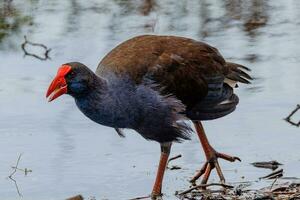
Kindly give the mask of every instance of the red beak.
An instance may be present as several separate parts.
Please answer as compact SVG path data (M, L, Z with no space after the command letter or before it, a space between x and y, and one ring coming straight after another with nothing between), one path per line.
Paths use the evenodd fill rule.
M62 95L67 93L67 84L65 79L65 75L66 75L71 71L71 67L68 65L62 65L59 69L56 76L50 85L46 94L46 98L47 97L49 102L50 102L55 99Z

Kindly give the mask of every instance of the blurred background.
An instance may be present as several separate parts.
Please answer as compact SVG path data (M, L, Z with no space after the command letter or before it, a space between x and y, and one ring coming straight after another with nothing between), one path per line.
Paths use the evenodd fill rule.
M149 194L154 180L159 153L159 145L154 142L148 142L132 131L126 131L127 135L125 139L119 137L114 130L91 122L76 107L71 97L63 97L49 105L45 97L47 87L61 64L71 61L80 61L95 70L102 57L119 43L134 36L142 34L156 34L184 36L203 41L218 48L222 55L229 61L240 63L252 69L253 84L240 86L236 91L240 97L240 103L236 111L227 117L205 123L206 131L211 142L217 150L238 156L242 159L242 163L229 163L221 161L228 183L250 181L255 188L264 185L264 181L257 181L259 177L272 171L254 168L250 162L276 160L283 164L284 177L299 177L300 158L299 149L300 141L299 128L292 126L283 120L300 101L300 36L300 0L254 0L250 1L234 0L128 0L71 0L67 1L51 0L1 0L0 5L0 172L0 198L8 200L21 198L31 200L43 199L56 200L80 194L90 199L127 199ZM189 185L189 179L205 160L200 144L195 134L190 141L174 145L171 156L179 154L184 156L173 163L183 168L179 170L167 170L164 182L165 200L175 199L174 194L176 190L186 189ZM49 58L44 61L30 56L25 56L21 46L26 35L28 41L44 44L50 49ZM33 170L26 174L19 169L14 175L17 184L8 178L21 153L23 153L17 168ZM44 57L44 49L38 46L26 45L26 51ZM218 177L214 175L210 181L218 181Z

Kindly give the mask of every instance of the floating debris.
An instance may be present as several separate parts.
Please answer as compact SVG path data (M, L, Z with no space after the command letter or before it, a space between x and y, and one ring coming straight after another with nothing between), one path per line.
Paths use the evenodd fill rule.
M200 184L192 187L184 191L179 193L178 190L176 194L176 195L180 195L179 196L187 194L193 191L194 190L203 188L202 189L204 190L202 191L206 191L206 189L203 189L204 188L206 188L212 186L220 186L224 188L229 188L231 189L235 187L230 185L219 183L211 183L209 184Z
M172 157L168 160L167 169L172 170L177 170L181 169L181 167L177 165L175 165L169 166L170 161L172 161L176 159L180 158L183 156L180 154L178 155L177 155L173 157Z
M12 166L13 171L11 173L7 178L8 178L12 181L13 181L16 188L17 192L20 197L22 197L22 195L19 189L18 184L16 180L13 176L18 172L16 171L20 171L24 172L24 175L27 176L28 174L28 173L32 172L32 170L27 168L24 169L18 168L18 166L22 156L22 154L19 154L18 158L16 162L16 165L14 166Z
M254 166L260 168L266 168L274 170L278 168L280 164L281 166L282 164L274 160L275 161L262 162L258 162L250 163Z
M300 104L298 104L294 110L285 118L286 121L292 125L297 126L295 127L300 127L300 119L297 123L292 121L291 118L299 109L300 111Z
M241 186L239 185L234 188L225 188L221 190L201 189L201 187L196 189L192 188L181 193L177 192L175 194L179 199L184 200L249 200L279 200L295 200L300 199L300 183L287 183L277 184L274 187L275 180L271 186L259 189L247 189L247 187L251 185L245 185Z
M83 196L79 194L79 195L74 196L66 199L67 200L84 200Z
M167 168L170 170L176 170L183 169L179 166L175 165L172 166Z
M279 169L279 170L273 172L263 177L260 177L260 179L274 179L279 178L283 176L283 169Z
M180 153L179 155L172 157L168 160L168 165L170 162L171 161L182 157L182 156Z
M147 195L149 196L138 197L130 199L128 200L136 200L149 199L151 198L151 195Z
M24 56L31 56L36 58L40 60L46 60L51 59L49 55L49 53L51 50L51 48L48 48L46 45L38 43L35 43L28 41L26 36L24 36L25 41L21 44L21 47L24 53ZM45 50L44 55L45 56L40 56L33 53L28 52L28 50L26 48L27 45L38 47L40 47L44 49Z

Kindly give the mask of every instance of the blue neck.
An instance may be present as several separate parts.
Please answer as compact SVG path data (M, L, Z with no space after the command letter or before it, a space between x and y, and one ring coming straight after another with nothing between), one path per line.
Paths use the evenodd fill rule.
M117 128L135 128L137 125L138 113L138 107L134 106L130 97L132 97L132 91L134 90L134 86L125 80L114 77L110 77L106 80L99 78L102 83L95 87L89 93L82 97L76 97L75 100L76 104L81 111L89 118L97 123L107 126Z
M103 125L116 128L127 128L134 129L147 139L154 140L161 142L179 141L181 139L188 139L189 126L179 121L184 119L184 115L178 114L186 110L183 104L175 98L171 96L164 96L149 83L143 83L136 85L130 78L126 77L120 78L114 75L106 76L106 80L99 78L99 85L91 90L83 96L75 97L76 104L79 108L87 117L96 122Z

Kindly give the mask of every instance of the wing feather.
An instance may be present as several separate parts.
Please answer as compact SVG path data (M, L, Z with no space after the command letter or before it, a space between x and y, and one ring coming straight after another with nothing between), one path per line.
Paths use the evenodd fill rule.
M193 106L202 100L212 98L213 95L217 96L222 94L223 87L225 78L244 83L250 83L251 77L245 71L250 70L246 67L238 64L226 62L217 49L207 44L186 38L173 36L165 36L145 35L133 38L121 44L108 53L100 63L97 69L96 74L104 77L106 73L125 74L130 76L137 84L141 83L144 77L151 78L163 88L163 92L167 94L173 94L187 106L187 109Z

